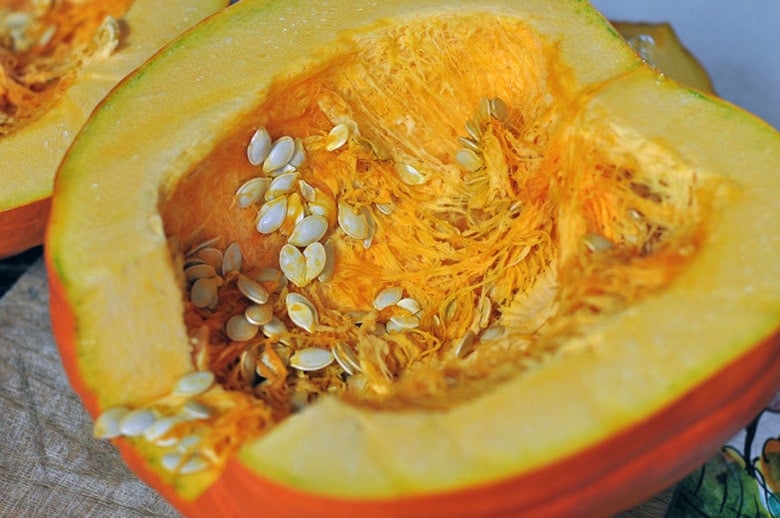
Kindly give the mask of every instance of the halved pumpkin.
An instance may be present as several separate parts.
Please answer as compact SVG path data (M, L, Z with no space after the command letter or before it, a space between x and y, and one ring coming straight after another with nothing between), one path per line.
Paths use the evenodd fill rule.
M95 435L114 438L130 466L189 516L218 514L432 516L607 514L647 497L685 475L755 414L780 385L778 262L780 135L766 123L723 101L673 82L645 64L599 13L582 1L490 1L268 2L243 0L183 36L126 80L101 105L81 132L58 172L46 248L54 331L72 384L96 420Z
M0 9L0 177L0 257L12 255L42 242L48 212L54 174L67 148L99 100L124 76L143 62L156 50L189 27L228 4L228 0L174 0L163 3L150 0L131 0L49 1L11 0Z

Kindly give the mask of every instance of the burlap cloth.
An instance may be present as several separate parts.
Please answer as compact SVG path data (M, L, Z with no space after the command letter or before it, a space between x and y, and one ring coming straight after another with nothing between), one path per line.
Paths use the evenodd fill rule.
M178 516L175 510L156 492L135 477L127 468L111 443L92 439L90 419L68 382L52 337L48 311L48 290L43 263L39 260L0 300L0 516L24 517L139 516ZM670 489L643 504L620 515L625 518L662 516L671 496Z

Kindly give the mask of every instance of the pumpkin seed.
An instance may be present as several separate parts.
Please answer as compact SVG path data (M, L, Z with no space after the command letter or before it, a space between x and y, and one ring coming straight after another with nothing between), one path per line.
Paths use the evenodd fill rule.
M408 298L403 298L396 303L397 306L408 311L413 315L417 315L421 311L421 307L419 303L415 299L407 297Z
M484 330L480 336L480 340L486 341L490 341L500 339L503 335L505 331L504 327L500 325L493 325Z
M211 464L204 456L198 454L194 454L178 467L178 473L185 475L201 472L209 468Z
M214 382L215 378L213 372L206 370L189 372L182 376L178 381L172 391L174 395L183 396L195 396L203 393L210 389Z
M247 156L248 160L252 165L257 166L263 163L270 153L272 141L268 131L264 128L260 128L254 132L247 147Z
M288 243L283 246L280 250L279 257L279 263L282 273L295 285L299 287L305 286L306 282L306 260L302 252L296 247Z
M313 242L304 249L303 253L305 260L305 280L306 284L312 281L320 275L324 270L327 260L327 252L324 246L321 242Z
M479 142L482 137L482 130L479 124L473 120L467 120L465 124L466 130L470 137L474 141Z
M476 342L476 335L472 331L468 331L463 337L456 341L455 346L454 353L457 358L464 358L474 350L474 346Z
M482 150L479 146L478 142L469 138L459 136L458 139L459 143L465 148L470 150L476 153L481 153Z
M264 177L256 177L247 181L239 187L236 193L237 201L239 208L245 208L262 200L271 183L271 179Z
M176 471L181 464L183 460L183 455L179 452L169 452L164 455L161 460L161 466L168 471L172 472Z
M396 171L401 179L405 184L414 186L423 184L427 182L428 177L418 169L410 164L401 163L396 165Z
M375 297L373 303L374 308L380 311L397 303L402 299L403 293L403 288L400 286L393 286L381 290Z
M391 215L395 210L395 205L392 203L375 203L375 206L379 212L385 215Z
M243 313L232 316L227 322L226 327L226 334L231 340L241 342L250 340L256 336L260 327L249 322Z
M201 250L208 247L212 247L219 242L220 238L218 237L214 237L200 243L194 246L187 252L186 256L191 256L197 254Z
M245 349L241 354L239 363L242 374L245 380L246 380L253 384L255 377L255 372L257 365L257 358L255 352L249 349Z
M289 317L294 324L312 334L314 329L318 324L318 314L313 304L304 296L298 293L289 293L286 297L285 301Z
M100 439L111 439L121 435L120 424L121 421L129 411L127 407L120 406L110 408L102 412L96 419L93 426L93 437Z
M293 138L288 136L283 136L274 141L266 158L263 162L263 172L272 174L282 168L290 162L295 152L295 142Z
M455 159L459 166L468 172L475 172L484 167L484 160L476 153L473 150L465 148L460 148L456 153Z
M269 201L280 196L288 194L292 192L300 176L300 172L294 171L281 174L273 179L264 194L264 200Z
M165 416L156 420L144 431L143 435L147 441L156 443L166 435L177 425L184 420L179 416Z
M260 209L257 220L256 227L258 231L263 234L269 234L279 229L284 222L287 215L287 197L280 196L264 204Z
M598 233L591 232L587 234L583 237L583 241L590 251L595 252L599 252L608 250L613 247L613 243L603 235Z
M196 253L197 258L212 266L216 269L221 267L223 260L224 255L222 251L217 248L209 247L200 250Z
M340 201L338 204L338 214L337 219L340 227L348 236L358 240L362 240L366 238L368 234L368 224L366 220L366 214L363 212L358 212L349 205Z
M305 160L305 151L302 139L298 138L294 138L294 151L293 155L287 165L295 169L300 168L303 164Z
M370 248L373 241L376 230L376 225L374 219L369 211L365 207L363 211L367 225L367 232L366 236L363 240L363 247L366 249Z
M288 331L285 325L278 317L274 316L271 321L264 325L262 328L264 335L269 338L277 338Z
M210 418L213 414L213 410L211 408L199 401L190 399L186 401L182 407L182 410L185 415L194 419L199 419L201 420Z
M308 347L295 352L290 359L290 366L298 370L305 371L313 371L320 370L328 366L334 361L334 357L330 350L316 347Z
M177 451L183 454L188 453L200 444L203 440L201 436L193 434L191 434L182 438L179 442L177 447Z
M241 293L250 300L258 304L265 304L269 299L269 294L262 284L248 276L243 274L239 274L236 285Z
M349 344L342 342L337 342L333 348L332 353L336 361L343 370L350 376L363 371L352 348Z
M325 234L328 228L328 222L326 218L320 215L313 215L307 216L300 220L295 226L292 233L288 239L288 243L300 247L305 247L321 239Z
M189 266L184 269L185 279L190 282L200 279L217 277L217 270L212 266L205 263L200 263Z
M302 179L298 181L298 188L300 193L304 200L308 202L315 202L317 195L316 189L306 181Z
M221 270L223 276L234 271L239 272L241 269L243 258L239 243L233 242L227 248L224 253Z
M218 299L217 281L215 277L210 278L201 278L195 281L190 290L190 300L195 307L201 308L214 307L215 303Z
M395 315L389 319L389 321L385 324L388 333L395 333L419 327L420 323L420 319L418 317L411 315Z
M273 307L268 304L252 304L246 308L244 314L247 320L251 323L258 326L262 326L268 323L273 317Z
M329 240L323 244L324 256L324 262L322 270L317 276L317 280L322 283L328 282L332 278L335 271L335 251L333 243Z
M502 123L506 122L509 117L509 110L507 106L503 100L499 97L495 97L489 100L490 116L493 118Z
M349 125L341 123L334 126L327 135L326 142L326 150L333 151L343 146L348 140L350 134Z
M146 408L140 408L128 412L123 416L119 422L119 430L122 435L130 437L138 436L144 433L146 429L152 425L157 420L157 415L153 410Z

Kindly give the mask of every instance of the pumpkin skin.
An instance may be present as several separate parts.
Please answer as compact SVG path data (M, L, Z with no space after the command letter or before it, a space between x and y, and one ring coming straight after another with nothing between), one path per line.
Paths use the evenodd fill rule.
M42 243L50 205L50 198L55 172L65 152L81 126L100 99L124 76L143 62L165 43L202 19L227 5L228 0L210 0L194 2L181 0L166 3L164 10L157 2L146 0L134 1L121 18L125 33L120 35L121 45L106 58L90 59L77 70L73 70L62 79L65 88L45 110L34 119L0 137L0 154L3 158L0 169L3 180L0 193L0 257L7 257Z
M513 514L553 515L610 513L647 497L690 471L757 412L780 383L777 296L771 288L780 268L771 262L778 245L760 236L776 234L778 205L771 195L780 181L773 172L780 166L780 136L766 124L724 102L683 88L643 65L598 13L578 2L561 3L552 14L547 2L494 3L489 10L520 18L549 40L557 41L579 91L594 92L592 106L640 134L644 142L663 142L696 168L736 182L737 195L727 186L695 260L662 292L634 306L588 350L552 358L539 367L447 412L414 411L391 413L354 407L334 399L325 399L242 448L219 473L172 480L159 466L159 454L124 438L117 442L130 467L189 515L238 514L258 507L277 515L373 514L388 516L403 512L423 516ZM192 369L186 332L178 319L183 311L159 211L160 192L178 183L228 135L240 118L265 98L273 77L299 74L337 52L335 33L397 23L398 15L475 10L469 3L374 3L372 12L325 2L309 19L294 3L268 6L244 0L178 41L123 84L101 106L67 156L58 176L46 251L55 333L70 380L93 416L116 404L140 405L167 392L178 377ZM252 58L259 34L287 34L274 44L275 53ZM173 96L155 100L151 95L176 70L183 88ZM84 207L94 181L110 204ZM305 31L306 21L322 18L331 33ZM711 131L730 140L713 148ZM224 60L227 51L255 62ZM246 78L248 65L267 73ZM281 32L279 22L299 13ZM120 356L122 368L105 368ZM131 172L125 158L134 157ZM107 142L123 143L107 150ZM218 73L204 73L218 65Z

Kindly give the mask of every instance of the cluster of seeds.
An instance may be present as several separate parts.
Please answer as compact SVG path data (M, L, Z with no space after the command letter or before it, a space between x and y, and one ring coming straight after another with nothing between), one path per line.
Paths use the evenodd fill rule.
M207 447L202 447L209 429L207 422L216 414L216 410L203 401L203 397L214 384L214 375L209 371L193 371L181 377L174 386L170 394L146 406L131 409L125 406L117 406L105 410L94 422L93 433L96 438L109 439L120 437L130 437L142 439L165 450L161 458L161 465L168 471L183 475L200 472L220 462L215 451Z
M509 118L509 111L507 105L499 98L482 98L477 112L473 118L468 120L465 125L468 136L459 138L459 142L462 146L456 153L455 158L457 163L468 173L475 173L483 169L485 165L481 143L485 128L489 121L494 120L502 124L506 124Z

